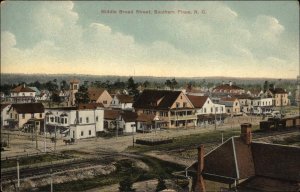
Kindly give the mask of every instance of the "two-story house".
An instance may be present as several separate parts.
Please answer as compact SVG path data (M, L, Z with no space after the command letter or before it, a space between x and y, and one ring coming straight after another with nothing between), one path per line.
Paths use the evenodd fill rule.
M157 128L169 128L190 127L194 127L196 124L197 118L194 107L190 101L185 94L181 91L159 90L144 90L137 100L133 105L135 111L138 115L143 113L146 114L152 114L156 116L159 120L156 124Z
M88 90L88 97L89 95L90 102L95 103L102 103L106 108L109 107L112 101L112 97L111 96L108 92L107 90L99 88L91 87L89 87Z
M271 94L273 98L273 105L277 107L280 106L285 106L289 105L288 92L281 88L276 88L272 89L269 89L269 91Z
M36 92L32 89L28 87L27 88L25 84L24 85L20 85L16 87L10 91L10 96L13 103L28 103L35 102L35 100Z
M114 95L112 100L111 103L110 107L115 108L121 109L124 110L132 110L133 101L133 97L128 95L121 94L117 94L115 95Z
M225 105L220 105L222 104L215 103L207 96L203 96L187 95L188 98L196 109L197 121L197 125L201 125L205 123L205 124L214 122L215 121L220 122L220 120L223 120L224 116L225 115L221 115L227 112L225 110Z
M11 105L8 111L9 115L9 118L7 119L8 125L11 128L23 128L24 124L28 122L31 119L44 119L44 107L42 103L21 103L17 104L11 104Z
M220 104L225 105L225 109L227 114L234 115L240 115L241 113L240 104L238 99L237 98L227 97L225 98L221 98L220 103Z
M76 107L70 107L48 108L46 110L46 132L59 132L71 138L78 139L93 137L95 137L98 133L103 131L104 114L103 105L95 104L81 104Z

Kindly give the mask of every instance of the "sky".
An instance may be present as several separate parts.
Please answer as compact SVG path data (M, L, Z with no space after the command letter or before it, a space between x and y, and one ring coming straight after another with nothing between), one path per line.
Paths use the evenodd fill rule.
M299 3L295 1L204 1L200 2L192 1L161 1L157 2L149 1L138 2L96 1L7 1L1 4L1 73L85 74L100 75L186 77L207 77L211 76L244 77L295 78L299 73ZM119 13L120 10L134 12L130 14ZM117 13L104 13L105 9ZM163 11L174 11L170 14L164 14ZM136 10L148 12L141 15ZM157 9L162 14L155 14Z

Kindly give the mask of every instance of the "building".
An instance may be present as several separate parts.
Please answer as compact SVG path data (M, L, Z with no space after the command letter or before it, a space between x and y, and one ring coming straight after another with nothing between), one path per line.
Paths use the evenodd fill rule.
M117 122L118 124L118 119L120 115L121 111L122 110L117 110L105 109L104 112L104 130L109 132L110 131L116 131L118 125Z
M168 128L191 127L195 127L196 125L197 118L194 107L190 101L184 93L180 91L160 90L144 90L137 100L133 105L135 111L138 115L143 114L151 114L155 116L160 121L157 121L157 128Z
M300 75L298 75L297 78L297 89L295 95L295 99L298 106L300 106ZM300 114L300 111L299 112Z
M133 101L133 97L128 95L121 94L118 94L114 95L110 105L110 107L115 108L121 109L124 110L132 110L133 108L132 109Z
M79 85L80 81L78 80L72 79L74 80L70 80L70 86L69 93L68 106L74 106L76 103L76 99L75 95L78 91L79 89Z
M103 105L99 104L81 104L76 107L70 107L48 108L45 110L46 114L45 116L46 122L46 132L58 132L64 136L76 139L80 139L94 137L100 132L104 131L103 127L104 117L104 112Z
M214 123L216 120L216 123L220 123L223 119L224 121L224 113L226 113L225 106L225 105L218 104L213 102L208 96L201 96L187 95L188 98L196 109L197 121L197 125L200 126L206 124Z
M240 115L241 113L240 103L238 99L237 98L227 97L225 98L221 98L219 105L220 104L225 105L225 109L227 114L234 115Z
M88 89L88 93L90 101L90 102L95 103L101 103L103 104L105 108L109 107L112 101L112 97L111 96L108 92L107 90L101 88L89 87Z
M10 91L10 97L12 102L15 103L30 103L35 102L35 100L36 92L32 89L28 87L27 88L25 84L24 85L20 85L16 87Z
M269 97L271 98L255 97L257 98L251 98L251 108L250 112L256 114L258 114L271 113L273 109L273 98Z
M239 95L235 95L233 96L239 100L240 108L241 112L244 113L248 114L250 113L252 108L252 104L251 101L252 97L247 94L243 94Z
M8 122L5 120L9 119L10 115L9 114L9 110L11 106L11 104L2 104L0 105L1 107L1 128L6 127L8 126Z
M122 111L119 115L118 120L119 124L119 128L122 128L124 134L125 133L135 133L136 131L136 121L138 116L137 113L129 111Z
M219 85L214 88L213 88L212 92L215 93L224 93L237 94L241 94L245 93L245 90L244 89L240 87L235 85L230 81L229 84L225 84L224 82L220 85Z
M287 91L281 88L275 88L273 89L269 89L267 92L271 94L273 98L273 105L277 107L281 106L285 106L289 105L288 92L285 92Z
M23 128L24 124L28 122L29 120L34 119L44 119L44 107L42 103L21 103L19 104L11 104L11 105L8 111L9 115L8 119L3 120L6 121L7 121L9 129L10 128Z
M300 171L300 148L298 147L256 142L252 141L251 124L241 124L241 135L239 136L232 137L213 150L204 155L204 149L202 145L198 150L198 161L186 169L189 174L196 173L193 184L195 191L205 191L205 180L228 184L228 188L225 190L250 191L299 191L300 181L299 175Z

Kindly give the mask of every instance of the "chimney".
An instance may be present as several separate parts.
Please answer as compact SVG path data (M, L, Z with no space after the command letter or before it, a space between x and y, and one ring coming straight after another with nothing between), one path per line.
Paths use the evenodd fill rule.
M198 148L198 163L197 178L196 189L195 191L203 192L207 191L205 189L205 185L204 180L202 174L202 172L204 168L204 145L200 145Z
M232 86L232 81L229 81L229 85Z
M252 127L252 124L248 123L245 123L241 124L241 133L240 137L244 142L244 143L248 145L251 144L252 140L252 135L251 131Z

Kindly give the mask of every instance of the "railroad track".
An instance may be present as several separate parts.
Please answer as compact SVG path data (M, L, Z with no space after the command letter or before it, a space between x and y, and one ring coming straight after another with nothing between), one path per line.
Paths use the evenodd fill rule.
M53 174L66 171L69 170L82 168L89 167L93 166L107 163L107 160L104 161L105 158L110 158L108 157L104 157L102 158L85 159L75 160L70 162L52 165L47 165L40 167L24 168L20 168L20 179L24 179L29 177L47 175ZM16 169L5 171L6 170L2 171L1 169L1 182L9 181L17 179L17 169L15 168Z

